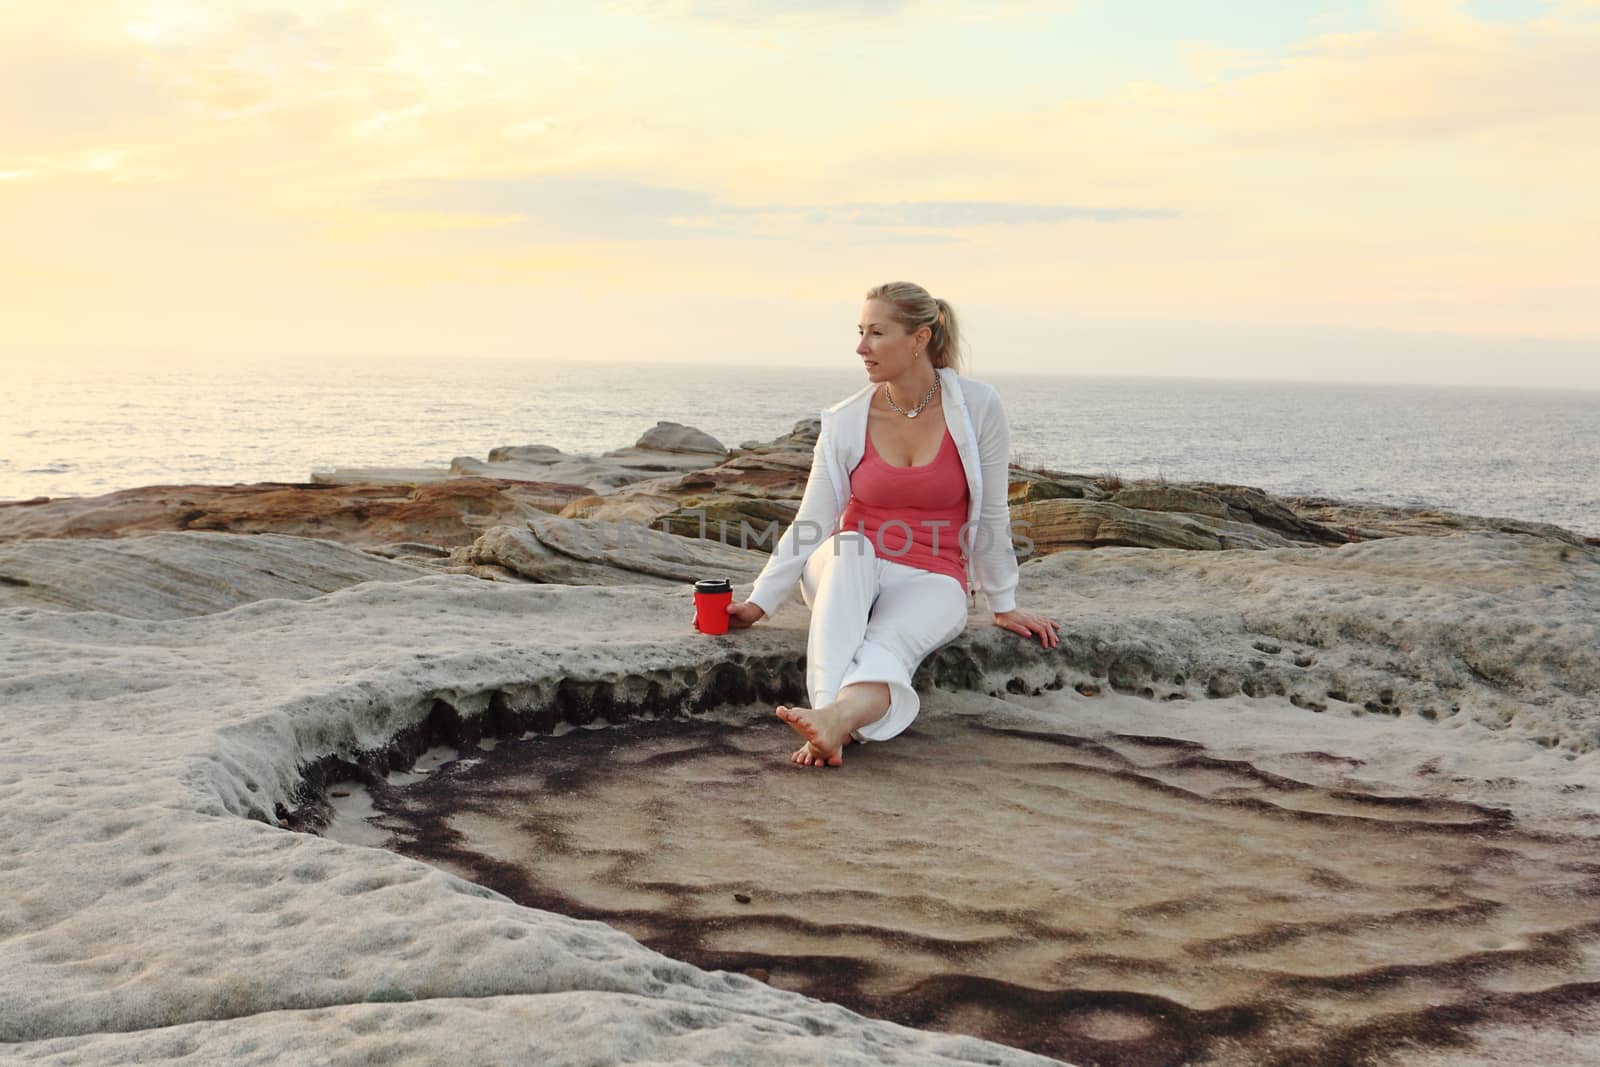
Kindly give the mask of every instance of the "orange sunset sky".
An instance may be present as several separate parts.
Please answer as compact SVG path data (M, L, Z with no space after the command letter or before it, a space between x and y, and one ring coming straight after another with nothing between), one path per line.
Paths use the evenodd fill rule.
M66 362L229 363L280 357L668 360L850 367L861 291L876 281L910 277L952 301L968 322L973 370L1600 387L1600 0L1497 0L993 2L599 0L589 4L324 0L182 3L0 1L0 368L46 368Z

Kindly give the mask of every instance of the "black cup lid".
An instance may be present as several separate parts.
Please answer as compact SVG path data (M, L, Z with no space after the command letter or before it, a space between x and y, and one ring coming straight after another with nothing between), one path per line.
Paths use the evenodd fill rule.
M731 579L727 578L698 580L695 584L695 592L709 594L732 593Z

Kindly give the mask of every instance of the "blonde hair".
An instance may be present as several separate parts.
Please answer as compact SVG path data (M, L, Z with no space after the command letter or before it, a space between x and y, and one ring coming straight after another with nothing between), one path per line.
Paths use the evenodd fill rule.
M914 283L899 281L877 285L867 292L866 300L881 300L891 306L893 319L911 333L926 325L932 331L927 355L935 368L947 367L958 373L962 371L959 326L953 309L945 300L932 297L924 288Z

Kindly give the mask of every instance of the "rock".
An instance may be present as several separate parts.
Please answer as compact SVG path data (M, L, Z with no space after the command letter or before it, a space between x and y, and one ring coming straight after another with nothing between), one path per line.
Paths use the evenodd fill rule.
M760 454L794 452L803 452L809 457L820 435L820 418L815 416L797 421L790 432L779 436L767 442L751 441L740 445L739 452L746 454Z
M1215 483L1186 483L1186 488L1205 493L1220 500L1228 509L1227 517L1237 522L1251 523L1280 534L1289 540L1328 545L1344 544L1348 540L1342 532L1298 514L1284 499L1272 496L1257 488Z
M645 475L696 470L715 465L717 457L705 453L693 452L670 452L628 448L603 453L601 459L614 463L626 471L641 472Z
M467 555L473 564L498 566L527 580L575 585L653 583L683 586L701 578L729 576L741 581L754 579L766 561L759 552L711 542L676 536L634 524L538 516L530 519L526 527L497 527L483 534Z
M1579 545L1594 542L1574 532L1552 524L1502 518L1477 516L1424 507L1405 507L1334 500L1326 497L1295 497L1285 501L1298 517L1334 530L1347 541L1362 541L1394 536L1445 536L1461 531L1480 530L1524 534Z
M486 527L535 513L559 511L573 496L587 495L587 486L455 478L434 484L413 486L327 485L268 483L228 486L154 486L83 498L70 496L35 505L0 504L0 543L39 537L115 537L175 530L201 530L231 533L280 533L364 546L405 540L444 546L471 544Z
M626 488L611 494L582 497L569 502L559 514L564 518L593 519L599 521L631 523L642 526L654 525L661 516L680 507L680 499L659 489L659 481L653 480L635 487Z
M1121 489L1110 496L1111 502L1123 507L1144 510L1180 512L1226 519L1232 518L1226 505L1215 496L1191 488L1169 485L1148 485Z
M636 441L634 447L642 451L698 453L707 453L723 459L729 450L713 437L695 428L662 419Z
M738 544L741 530L747 530L746 543L753 547L772 522L778 523L779 531L794 519L810 467L810 453L774 452L736 457L716 466L678 476L665 476L629 486L608 495L577 499L562 511L562 516L635 523L661 528L682 536L718 539L726 529L726 543ZM775 534L763 542L768 552Z
M1064 474L1013 467L1009 471L1009 483L1008 500L1012 505L1050 499L1102 499L1107 495L1090 476Z
M550 446L532 445L494 448L487 463L471 457L458 457L452 461L450 470L457 475L551 481L591 486L591 492L602 493L669 474L681 473L715 465L726 453L700 450L629 447L594 456L585 454L565 454ZM669 429L662 432L661 438L670 444L685 445L716 441L691 428L679 426L677 431ZM668 428L679 424L663 423ZM641 440L651 438L649 432Z
M1107 500L1120 507L1140 511L1163 512L1223 521L1230 524L1213 532L1235 540L1247 536L1238 530L1238 526L1255 527L1289 541L1323 544L1341 544L1349 540L1344 534L1296 514L1286 503L1252 487L1209 483L1123 482L1119 479L1013 467L1010 473L1009 501L1013 506L1055 499ZM1175 533L1172 547L1202 547L1185 535ZM1260 539L1260 547L1281 543L1269 537ZM1151 544L1168 542L1151 538ZM1138 539L1123 543L1145 543Z
M809 474L812 458L811 452L782 452L774 451L734 457L716 466L702 469L677 479L675 487L687 492L733 487L748 492L760 491L771 497L800 499Z
M554 462L559 462L564 456L560 449L550 445L534 444L522 446L502 446L491 449L487 459L492 463L513 462L527 462L545 465Z
M529 529L509 526L497 526L486 532L471 546L463 551L463 558L474 566L496 568L503 573L533 582L568 585L606 585L665 584L619 567L574 558L547 546Z
M418 558L423 559L432 559L447 558L450 554L448 549L442 546L427 544L419 542L407 542L401 541L365 547L362 551L375 555L392 559Z
M413 486L437 484L446 481L454 475L449 468L352 467L323 470L312 470L309 481L315 485L348 486Z
M203 532L157 534L116 539L36 539L0 545L0 609L25 606L56 611L98 611L138 618L173 619L219 612L264 599L305 600L367 581L401 581L428 573L421 568L380 559L333 542L272 534L245 537Z
M1040 1058L962 1036L914 1031L779 989L729 972L711 972L653 953L614 929L528 906L419 861L281 828L305 797L305 769L456 733L524 724L718 709L723 759L799 685L809 616L795 598L768 623L721 638L693 634L681 589L504 585L433 576L357 584L307 601L273 598L197 619L0 608L0 769L5 863L0 866L0 1042L38 1062L364 1060L401 1050L413 1062L748 1062L836 1062L1036 1064ZM1482 901L1496 924L1532 921L1532 933L1582 945L1594 903L1581 889L1600 816L1591 781L1600 743L1600 549L1529 534L1468 531L1340 546L1222 554L1112 548L1054 555L1023 565L1022 603L1064 621L1061 648L1049 652L978 619L918 672L930 704L908 738L852 755L838 777L785 779L796 797L863 797L883 816L904 798L873 789L872 761L925 761L958 725L1001 747L1033 737L1053 744L1048 761L1005 763L1032 805L1081 806L1089 834L1115 836L1135 799L1158 798L1168 819L1148 824L1144 881L1089 866L1050 902L1052 921L1076 940L1044 1007L1012 1017L1136 1043L1176 1012L1188 1035L1208 1032L1171 983L1212 983L1206 1018L1227 984L1253 975L1274 1026L1225 1030L1228 1054L1254 1062L1249 1043L1331 1003L1328 1036L1363 1035L1349 983L1401 958L1436 983L1422 1012L1405 990L1364 983L1387 1040L1449 1035L1452 1053L1471 1054L1477 1008L1514 976L1527 1017L1537 1027L1584 978L1580 959L1483 939ZM1402 926L1394 946L1366 940L1311 971L1245 959L1283 946L1255 909L1280 905L1326 916L1336 896L1375 888L1333 877L1313 852L1275 881L1226 855L1181 863L1182 822L1214 830L1296 823L1384 849L1447 850L1452 870L1413 886L1386 880L1360 928L1371 935ZM1083 967L1122 967L1134 927L1228 964L1142 975L1098 1014L1079 1013ZM621 749L607 763L651 776L675 804L700 799L675 757L640 767ZM1346 951L1345 931L1298 926L1287 953ZM786 814L726 806L748 832L793 833ZM1430 924L1429 953L1414 958L1416 917L1464 895L1462 910ZM1594 1019L1562 1022L1563 1062L1595 1035ZM748 751L752 777L788 773L782 751ZM151 567L193 551L171 538L150 538ZM1483 878L1524 877L1521 894L1477 895ZM1200 860L1223 866L1212 897L1196 898ZM980 829L970 841L944 842L924 862L948 864L949 848L985 848ZM1017 998L972 998L975 1018ZM963 1008L954 978L933 992ZM1014 916L989 909L980 916L990 931ZM1490 970L1458 965L1494 948ZM1467 947L1432 953L1442 936Z
M656 517L653 524L673 534L689 538L705 538L723 544L755 549L769 554L779 538L798 512L798 502L736 492L687 496L679 506Z
M1011 507L1013 529L1033 540L1033 554L1043 555L1069 548L1093 548L1107 546L1208 550L1287 547L1290 542L1270 530L1209 516L1135 509L1108 501L1050 499Z

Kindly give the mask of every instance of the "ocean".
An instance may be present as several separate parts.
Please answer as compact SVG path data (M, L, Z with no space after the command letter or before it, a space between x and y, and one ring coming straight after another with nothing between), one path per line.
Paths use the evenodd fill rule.
M0 500L95 494L148 484L302 482L315 469L355 466L445 466L456 456L482 457L499 445L550 444L570 452L597 452L628 445L662 418L698 427L730 446L772 438L866 383L848 356L840 369L490 360L291 363L198 369L58 369L8 371L0 402ZM1241 483L1278 493L1429 507L1552 523L1600 537L1600 392L1227 380L1126 378L976 372L1000 391L1011 423L1013 457L1028 464L1081 473Z

